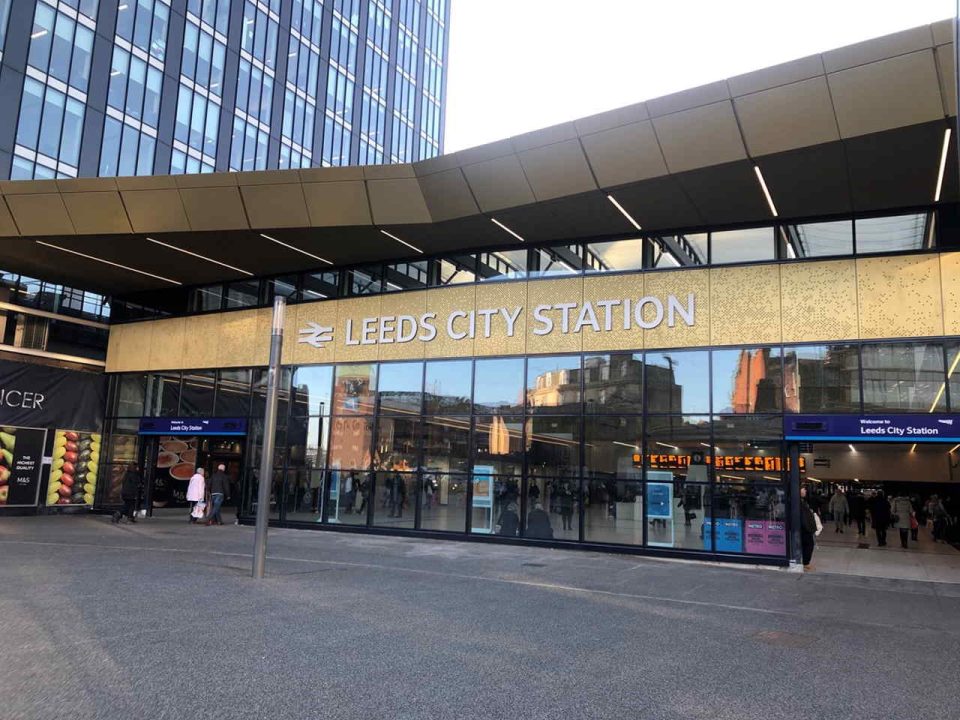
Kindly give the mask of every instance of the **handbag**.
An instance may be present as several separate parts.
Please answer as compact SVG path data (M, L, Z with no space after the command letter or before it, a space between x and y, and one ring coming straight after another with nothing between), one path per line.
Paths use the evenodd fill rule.
M206 505L206 501L198 501L191 512L191 516L197 519L202 519L205 515Z
M815 535L818 536L822 533L823 527L822 522L818 513L814 513L815 522L816 528Z

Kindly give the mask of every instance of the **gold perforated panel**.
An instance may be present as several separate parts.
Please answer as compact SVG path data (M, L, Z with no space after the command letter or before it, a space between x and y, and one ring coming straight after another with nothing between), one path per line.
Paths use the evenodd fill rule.
M466 311L474 308L476 301L476 285L464 285L427 291L426 311L435 315L434 324L438 335L426 345L425 352L426 357L469 357L473 355L475 341L471 337L455 340L448 335L446 324L449 314L455 310ZM459 326L465 324L461 320L456 331L463 332Z
M393 318L392 325L395 331L387 333L386 338L394 341L380 346L380 360L409 359L420 359L424 357L425 343L416 339L420 334L419 320L426 311L427 291L400 293L395 297L387 296L381 304L382 313ZM413 339L401 343L397 340L410 338L412 332ZM402 316L407 316L402 320L398 319Z
M873 258L857 259L858 295L860 311L860 338L874 338L931 336L943 334L942 299L940 285L940 263L937 255Z
M258 327L256 310L244 310L222 314L218 343L218 363L220 367L241 367L259 364L255 361L257 354L255 346L260 341L257 336Z
M940 256L944 333L950 335L960 334L960 252L945 253Z
M623 329L623 300L629 298L632 303L644 295L644 278L640 273L608 276L587 276L584 281L583 299L592 303L601 331L597 332L590 327L582 328L584 351L634 350L643 348L643 334L641 330L632 326L628 329ZM617 304L609 306L609 332L607 329L607 308L597 304L605 301L613 301Z
M710 341L711 303L710 274L708 270L694 270L647 273L644 279L644 295L659 298L663 303L668 304L668 295L674 295L684 308L688 308L690 292L694 294L694 323L690 327L677 312L672 313L674 325L670 327L670 317L669 308L666 316L661 324L655 328L643 331L645 348L695 347L707 345Z
M195 369L220 367L219 362L219 350L217 338L222 320L222 316L214 314L186 317L185 333L187 340L187 347L183 360L184 366Z
M377 360L379 355L379 347L375 344L356 344L348 345L347 320L352 320L352 327L349 336L351 340L359 343L363 337L363 318L375 318L381 314L381 295L337 301L337 322L335 331L339 344L336 355L338 362L369 361Z
M779 342L781 338L780 297L780 278L778 265L756 265L758 266L715 268L710 270L711 322L711 343L715 345L730 345Z
M515 322L515 333L511 338L505 334L506 322L503 317L492 317L494 329L490 338L483 337L483 328L478 324L474 347L476 356L502 355L524 355L526 344L526 331L528 314L527 303L527 282L493 282L480 284L477 288L476 309L497 308L504 307L512 310L518 307L524 308Z
M186 344L198 344L203 339L194 337L188 338L186 334L186 318L174 318L154 321L150 346L149 363L151 368L160 369L176 369L185 367L184 358L191 357Z
M527 297L526 306L521 314L526 312L528 317L526 339L527 354L546 354L572 352L579 352L582 348L582 334L575 331L582 305L583 278L578 277L533 282L527 283ZM550 330L544 334L536 334L537 330L544 332L549 326ZM539 307L541 320L534 315ZM553 308L559 304L573 307ZM566 322L566 330L564 333L564 318ZM551 306L550 310L543 306Z
M783 341L787 343L847 339L857 337L858 329L858 310L856 265L854 259L833 261L787 264L781 265L781 284Z

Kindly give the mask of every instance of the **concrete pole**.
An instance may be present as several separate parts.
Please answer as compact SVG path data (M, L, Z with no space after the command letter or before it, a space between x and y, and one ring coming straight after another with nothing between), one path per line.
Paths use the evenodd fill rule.
M274 445L280 376L280 369L286 298L277 296L274 301L266 402L264 416L262 454L260 466L255 531L255 542L252 577L259 579L264 578L266 553L270 492L273 474Z

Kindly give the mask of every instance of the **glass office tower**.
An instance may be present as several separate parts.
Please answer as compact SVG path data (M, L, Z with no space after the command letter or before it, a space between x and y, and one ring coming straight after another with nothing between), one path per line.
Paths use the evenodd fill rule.
M0 0L0 178L23 179L171 174L410 162L442 154L449 0Z

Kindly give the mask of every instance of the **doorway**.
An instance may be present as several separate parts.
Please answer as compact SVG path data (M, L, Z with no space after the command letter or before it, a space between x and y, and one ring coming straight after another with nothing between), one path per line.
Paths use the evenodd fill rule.
M960 445L940 443L868 443L816 442L800 446L807 470L804 480L810 505L821 517L823 530L818 538L813 563L816 571L888 578L960 583Z
M146 508L148 516L152 516L157 512L164 514L180 513L189 506L186 497L189 480L198 468L203 468L207 478L222 464L230 481L230 495L223 507L238 508L240 500L240 484L245 446L245 438L241 436L177 435L148 435L144 437L141 465L144 469Z

